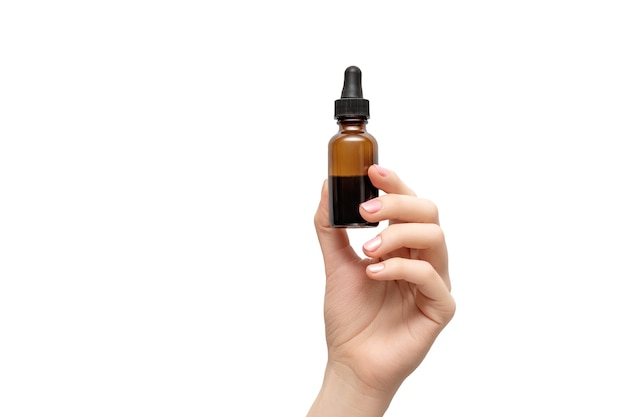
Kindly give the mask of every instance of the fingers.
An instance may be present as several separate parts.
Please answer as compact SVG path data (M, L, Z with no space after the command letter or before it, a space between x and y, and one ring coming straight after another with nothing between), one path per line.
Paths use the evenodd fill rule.
M348 250L347 256L356 256L350 245L349 239L345 229L333 228L330 226L329 217L328 184L326 179L323 184L320 200L317 210L314 217L314 224L320 245L327 267L332 267L332 255L342 251Z
M368 221L375 222L390 220L389 226L378 235L363 246L363 251L368 257L381 259L398 256L423 260L431 263L433 267L443 279L446 287L450 288L447 250L443 233L439 225L438 207L430 201L419 197L400 179L394 171L373 164L368 171L372 184L387 194L363 203L360 207L361 216ZM332 228L329 223L328 194L328 182L324 181L319 205L314 218L317 235L327 266L333 267L340 263L358 257L350 245L347 230L340 228ZM410 257L409 254L418 254Z
M382 262L369 265L366 270L369 277L376 280L403 280L415 285L416 291L414 295L416 304L421 312L440 325L446 325L452 318L456 308L455 302L445 282L429 262L395 257Z
M439 223L439 215L437 206L429 200L417 197L413 191L402 182L395 172L376 166L371 166L368 172L373 184L384 190L387 194L370 200L360 205L361 216L368 221L375 222L390 220L389 226L378 235L363 245L363 250L366 255L372 258L384 259L396 257L412 258L429 262L442 279L445 285L449 290L450 286L448 270L448 254L444 235Z
M446 280L448 280L448 259L447 250L444 233L438 225L431 223L400 223L390 225L379 234L363 245L363 250L366 255L372 258L384 258L389 254L404 248L412 250L418 254L417 258L429 262L436 271ZM449 282L447 284L449 288Z

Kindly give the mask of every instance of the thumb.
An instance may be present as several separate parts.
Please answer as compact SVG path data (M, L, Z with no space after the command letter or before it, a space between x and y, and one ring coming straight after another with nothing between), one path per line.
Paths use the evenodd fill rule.
M346 229L340 228L334 228L330 226L329 217L328 181L324 180L320 201L314 217L314 223L318 239L327 268L333 268L335 263L353 260L358 257L351 246Z

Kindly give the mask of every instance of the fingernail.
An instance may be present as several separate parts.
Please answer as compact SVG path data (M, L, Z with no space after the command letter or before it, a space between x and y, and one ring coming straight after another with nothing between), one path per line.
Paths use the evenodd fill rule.
M362 208L369 213L374 213L378 211L382 208L382 204L383 203L378 200L372 199L374 200L369 200L361 204Z
M375 264L369 264L367 268L370 272L375 273L382 271L384 268L384 264L382 263L377 263Z
M380 237L381 236L377 236L371 240L367 242L363 245L364 249L371 252L374 251L381 245L382 241Z
M375 166L378 172L381 176L387 176L388 172L386 169L376 164Z

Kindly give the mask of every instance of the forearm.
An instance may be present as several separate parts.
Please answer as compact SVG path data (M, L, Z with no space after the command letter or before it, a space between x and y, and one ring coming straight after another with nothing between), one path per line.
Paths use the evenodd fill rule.
M390 392L383 392L364 385L358 379L347 367L329 365L326 369L322 386L318 395L306 417L380 417L384 415L395 393L395 389Z

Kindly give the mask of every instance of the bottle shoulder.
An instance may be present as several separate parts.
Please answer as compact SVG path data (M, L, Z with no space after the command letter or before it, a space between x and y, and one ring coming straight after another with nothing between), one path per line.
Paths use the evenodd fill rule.
M376 139L373 135L366 131L357 131L359 132L351 131L339 131L330 138L329 142L352 141L367 141L376 143Z

